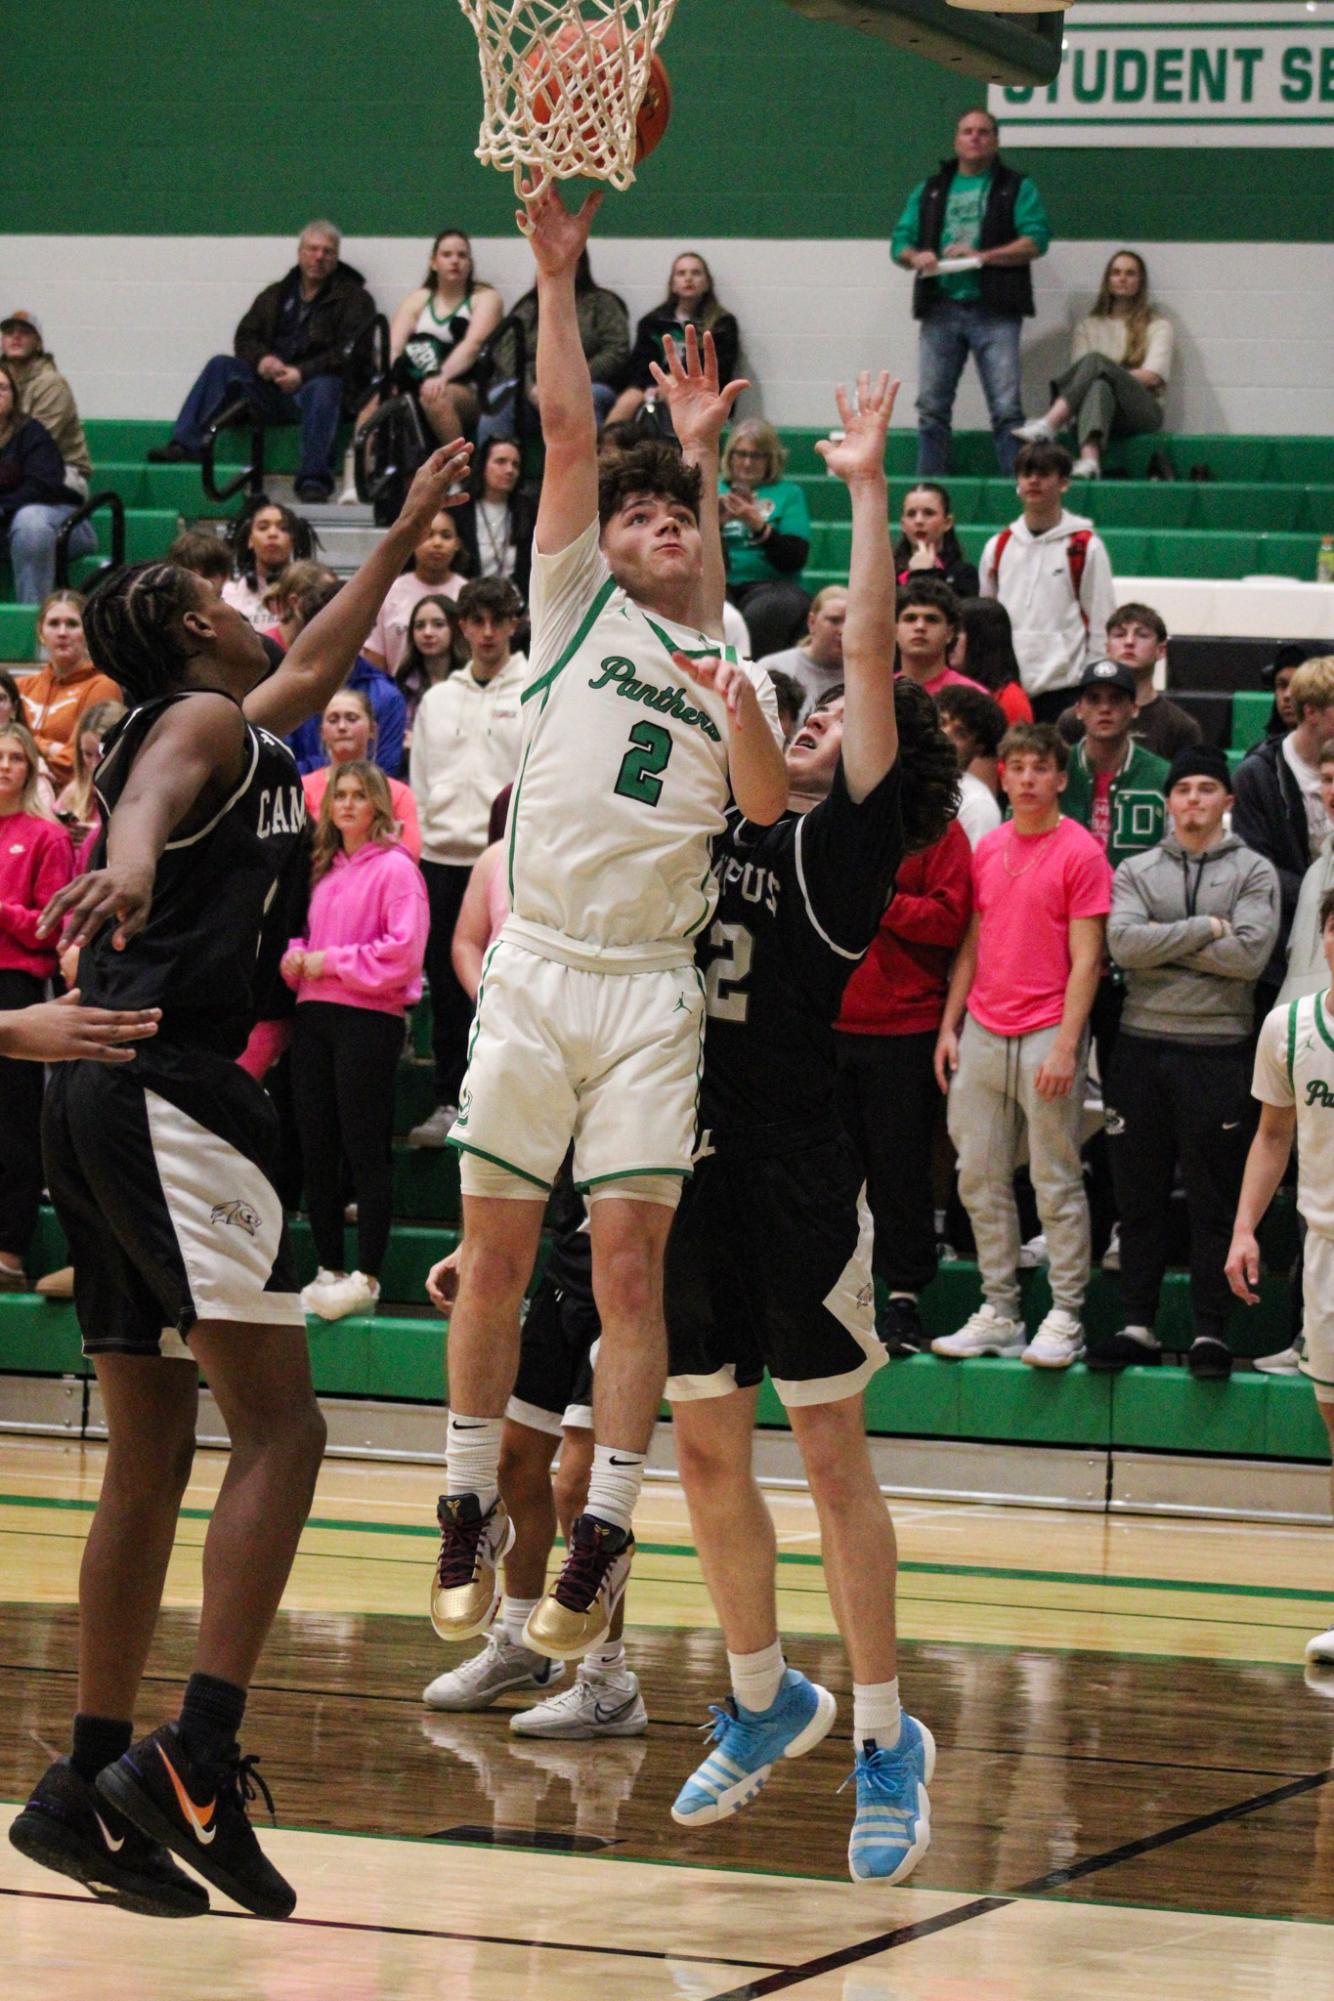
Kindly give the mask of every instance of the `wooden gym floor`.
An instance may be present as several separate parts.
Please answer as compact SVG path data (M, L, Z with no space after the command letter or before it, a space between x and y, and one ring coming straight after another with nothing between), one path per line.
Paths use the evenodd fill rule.
M939 1740L931 1850L909 1887L883 1891L846 1880L850 1688L824 1596L813 1513L803 1495L777 1494L782 1615L792 1660L833 1687L842 1705L833 1736L804 1762L780 1769L743 1815L692 1836L670 1822L668 1804L700 1753L697 1727L726 1688L723 1656L676 1489L652 1484L640 1512L628 1640L653 1721L647 1738L578 1745L511 1738L504 1711L458 1718L424 1711L419 1689L451 1659L423 1616L433 1539L434 1471L339 1461L327 1465L292 1583L253 1693L245 1737L275 1792L280 1828L265 1839L301 1894L296 1920L284 1926L240 1919L215 1892L215 1917L183 1928L114 1913L0 1847L0 1895L8 1989L38 2001L301 2001L330 1994L366 2001L552 2001L604 1992L633 2001L733 2001L788 1992L805 2001L1220 2001L1334 2001L1334 1677L1303 1673L1304 1640L1334 1621L1334 1538L1315 1530L929 1504L896 1508L904 1567L900 1590L903 1688ZM0 1448L0 1818L6 1824L53 1748L68 1748L77 1565L101 1469L97 1448L10 1441ZM222 1457L199 1455L140 1719L146 1727L172 1712L189 1655L201 1543Z

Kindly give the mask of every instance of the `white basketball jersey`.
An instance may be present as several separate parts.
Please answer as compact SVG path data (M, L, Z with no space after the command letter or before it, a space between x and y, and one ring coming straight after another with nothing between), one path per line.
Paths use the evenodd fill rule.
M722 830L729 796L725 703L681 674L671 654L738 656L719 641L644 611L614 582L600 550L596 520L574 544L554 557L534 556L532 676L523 694L523 744L506 835L512 917L506 933L545 955L619 971L680 962L711 916L718 896L710 865L710 841ZM767 674L744 663L774 728L776 711Z
M1309 1228L1334 1238L1334 1029L1327 990L1272 1009L1262 1026L1255 1059L1253 1095L1263 1102L1296 1107L1298 1171L1298 1207Z

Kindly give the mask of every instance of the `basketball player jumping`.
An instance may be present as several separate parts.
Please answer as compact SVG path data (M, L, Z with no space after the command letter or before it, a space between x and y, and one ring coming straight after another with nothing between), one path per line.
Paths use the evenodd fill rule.
M281 1204L269 1178L277 1121L266 1093L235 1063L252 1025L252 996L281 949L279 877L295 855L305 818L300 780L281 736L321 709L344 679L389 587L467 463L467 446L439 450L416 477L400 518L355 577L297 640L275 672L255 629L190 574L169 563L142 563L116 573L92 595L84 613L91 653L134 705L110 742L95 781L104 828L93 869L53 900L42 923L80 948L79 984L90 1005L162 1011L158 1030L123 1067L77 1060L58 1071L45 1101L44 1148L49 1186L73 1256L78 1317L106 1412L109 1452L80 1575L79 1690L71 1756L50 1767L9 1832L20 1851L129 1909L170 1917L206 1912L207 1892L168 1858L168 1848L249 1911L274 1918L290 1915L296 1895L263 1854L248 1821L246 1803L267 1788L237 1743L249 1683L292 1565L325 1444ZM133 1745L131 1719L157 1617L194 1445L200 1368L227 1423L232 1451L203 1546L203 1607L181 1716Z
M634 1549L630 1526L667 1365L660 1287L663 1249L693 1148L704 1014L692 946L717 901L708 853L731 794L756 825L775 820L787 796L775 714L767 721L756 689L773 702L767 674L720 658L723 573L717 518L718 435L742 383L718 387L715 368L682 451L651 441L598 461L592 389L575 313L575 275L600 195L571 215L551 184L519 216L535 251L539 308L537 386L547 453L532 569L532 678L524 693L524 744L509 816L510 915L484 964L453 1145L461 1151L464 1233L448 1352L450 1418L431 1617L443 1638L460 1639L489 1628L500 1600L498 1572L512 1534L497 1482L502 1421L519 1362L519 1306L535 1260L547 1194L572 1136L576 1185L589 1196L594 1292L603 1330L594 1389L595 1445L587 1511L574 1522L563 1572L525 1624L526 1645L556 1659L580 1656L605 1636Z

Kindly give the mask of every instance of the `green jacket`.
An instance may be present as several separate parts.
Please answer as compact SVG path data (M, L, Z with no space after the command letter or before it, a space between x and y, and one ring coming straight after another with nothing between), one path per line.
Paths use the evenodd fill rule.
M1165 790L1170 768L1167 762L1132 740L1124 766L1112 779L1110 791L1111 829L1106 854L1113 871L1127 858L1159 844L1167 831ZM1088 764L1086 745L1082 739L1072 750L1067 768L1067 786L1061 801L1061 812L1087 828L1091 827L1095 781Z

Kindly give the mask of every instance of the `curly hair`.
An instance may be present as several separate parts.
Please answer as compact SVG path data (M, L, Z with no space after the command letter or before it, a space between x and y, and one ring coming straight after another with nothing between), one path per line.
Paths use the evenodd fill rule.
M957 816L960 800L959 769L954 747L941 728L935 704L926 692L904 676L894 682L895 714L899 737L900 807L906 853L916 853L930 847L943 837L948 823Z
M131 706L153 700L182 682L191 656L180 624L186 613L198 609L201 584L189 571L169 562L153 560L123 567L98 584L87 600L82 617L89 654L95 665L119 684Z
M974 756L995 757L1009 726L1005 712L997 702L980 688L963 685L946 685L935 698L939 715L957 719L972 738L976 746Z
M702 487L700 469L686 464L677 445L662 440L646 439L630 447L604 453L598 461L598 515L603 528L629 497L637 495L659 496L686 506L698 522Z
M279 514L292 544L291 562L309 561L320 546L318 537L307 520L289 506L271 499L264 493L248 498L236 516L232 519L225 538L238 575L253 589L257 588L257 563L251 544L251 529L254 519L261 511L273 510Z

